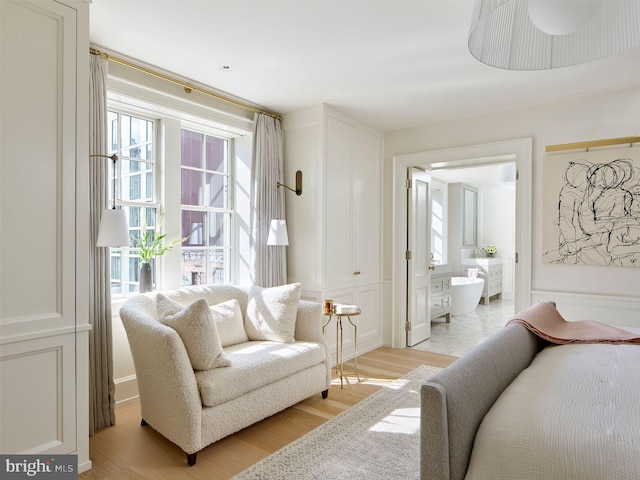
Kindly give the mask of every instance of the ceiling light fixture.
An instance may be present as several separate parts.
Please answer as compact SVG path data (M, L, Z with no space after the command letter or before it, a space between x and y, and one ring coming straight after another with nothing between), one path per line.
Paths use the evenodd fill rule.
M634 0L476 0L468 42L470 52L476 59L490 66L512 70L539 70L557 68L584 63L622 52L630 48L640 45L640 2Z

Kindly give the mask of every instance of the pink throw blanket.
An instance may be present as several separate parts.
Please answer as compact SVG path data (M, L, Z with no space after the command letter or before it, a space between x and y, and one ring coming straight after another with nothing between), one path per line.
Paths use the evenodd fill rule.
M640 344L640 337L630 332L605 324L596 321L586 320L567 322L551 304L543 302L539 302L518 314L506 324L519 323L541 338L555 344L583 343Z

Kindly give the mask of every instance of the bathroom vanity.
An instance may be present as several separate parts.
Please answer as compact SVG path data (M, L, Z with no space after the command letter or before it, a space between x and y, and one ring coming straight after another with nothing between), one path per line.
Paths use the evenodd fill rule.
M463 268L477 268L479 269L479 277L485 279L482 297L485 305L488 305L491 297L496 296L500 299L502 292L503 262L501 258L485 257L479 257L475 258L463 258Z
M431 293L430 297L431 311L431 320L443 316L447 317L445 322L449 323L451 319L451 293L450 295L451 279L452 275L450 269L447 265L436 266L431 278Z

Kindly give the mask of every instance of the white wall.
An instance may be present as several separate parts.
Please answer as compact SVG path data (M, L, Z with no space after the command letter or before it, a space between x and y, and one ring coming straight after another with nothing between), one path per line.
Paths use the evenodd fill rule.
M542 264L541 259L542 179L542 164L545 146L557 144L640 135L640 86L628 89L497 113L387 133L385 137L385 190L384 217L387 223L392 217L392 157L396 155L529 137L533 137L533 155L532 270L531 274L532 290L556 291L629 296L638 296L639 268L559 265ZM383 273L385 281L392 279L392 258L390 248L385 248L383 262ZM392 233L390 229L385 232L384 245L391 245Z
M462 275L461 258L461 254L463 241L462 216L463 205L462 198L462 183L450 183L448 186L448 200L447 205L449 220L447 234L448 255L447 259L447 263L451 268L454 276Z
M515 224L515 190L497 186L479 188L479 217L478 221L479 229L478 246L495 245L498 250L497 256L503 259L503 275L502 284L504 297L513 298L514 290Z

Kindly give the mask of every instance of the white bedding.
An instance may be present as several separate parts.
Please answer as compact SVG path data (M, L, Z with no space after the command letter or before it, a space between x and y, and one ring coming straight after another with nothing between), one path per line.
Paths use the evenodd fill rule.
M640 479L640 345L583 344L548 346L535 357L533 362L504 391L485 417L477 433L467 474L466 480L534 480L597 480Z

